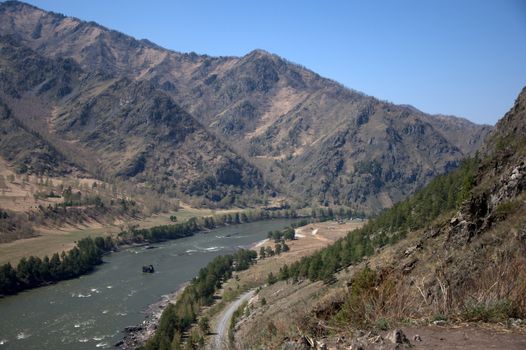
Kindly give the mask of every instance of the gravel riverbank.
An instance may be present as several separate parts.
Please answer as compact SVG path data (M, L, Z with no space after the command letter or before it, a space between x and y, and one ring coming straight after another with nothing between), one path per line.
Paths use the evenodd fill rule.
M148 339L153 335L158 325L162 313L169 303L175 303L178 297L184 290L188 283L184 283L176 292L167 295L163 295L159 301L148 306L143 312L146 316L144 321L137 325L124 328L125 335L122 340L116 343L115 347L124 350L129 350L136 349L145 344Z

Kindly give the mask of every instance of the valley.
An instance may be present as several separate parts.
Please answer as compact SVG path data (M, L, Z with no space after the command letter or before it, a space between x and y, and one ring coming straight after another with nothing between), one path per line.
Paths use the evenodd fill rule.
M271 3L256 11L225 3L220 10L208 4L191 15L192 4L159 3L151 30L157 30L171 8L170 25L164 24L163 37L183 41L205 33L213 54L176 51L87 20L46 10L54 7L16 1L0 1L0 315L0 349L68 349L119 348L124 350L269 349L294 350L323 349L526 349L526 93L524 81L512 107L497 121L482 115L503 101L521 70L514 66L516 43L508 48L505 38L515 38L519 26L493 37L480 30L509 28L506 21L489 10L485 21L469 22L488 9L483 4L456 23L448 10L427 23L420 21L424 8L385 11L385 4L356 17L364 4L318 20L343 4L304 13L312 4L274 9ZM320 64L330 76L341 76L343 84L280 55L258 48L258 44ZM389 90L399 104L364 93L346 85L358 82L369 91ZM124 26L139 4L128 2L118 17ZM436 112L436 106L451 111L471 110L470 119ZM134 27L145 27L153 7L146 7ZM94 9L115 8L117 1L92 5ZM405 102L406 98L429 108L430 114ZM491 49L491 55L472 45L481 41ZM206 10L223 14L202 22ZM397 62L405 71L387 72ZM230 12L244 14L238 18L230 24ZM56 8L74 8L83 4L73 3ZM333 30L323 39L315 33ZM291 33L302 34L293 40L285 40ZM275 36L281 25L290 29ZM289 12L287 21L274 20Z
M145 318L143 312L149 305L158 301L163 295L172 293L198 273L199 269L215 257L236 251L239 246L247 246L263 239L269 230L281 229L295 220L270 220L265 222L234 225L170 242L155 245L155 249L146 249L146 247L132 247L104 257L105 263L96 268L94 272L79 278L24 292L18 295L0 299L0 305L4 321L0 322L0 340L8 349L20 349L37 348L43 344L54 349L93 349L98 343L100 348L110 348L125 336L124 327L141 324ZM141 274L141 265L153 264L156 270L155 274ZM25 315L22 319L17 315Z

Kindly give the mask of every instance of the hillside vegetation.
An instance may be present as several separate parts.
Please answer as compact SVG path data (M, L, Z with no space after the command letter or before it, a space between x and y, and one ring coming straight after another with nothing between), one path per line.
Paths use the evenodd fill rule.
M307 278L312 281L321 280L330 281L336 272L352 264L360 262L364 257L373 255L377 250L387 245L391 245L407 237L408 233L425 227L442 214L449 213L460 205L468 197L473 186L477 159L466 160L456 171L449 174L437 177L427 186L409 198L397 204L391 209L387 210L371 220L361 228L348 234L346 238L339 241L327 248L290 266L286 266L280 275L282 279L292 278L296 280Z
M313 255L281 269L278 276L282 281L263 289L260 294L267 299L265 305L254 305L246 311L246 317L238 322L237 346L242 348L298 346L303 336L339 347L356 341L364 346L379 347L383 341L378 332L400 326L421 326L431 323L448 325L460 322L475 322L496 323L520 332L520 320L526 317L526 196L526 149L525 144L526 92L524 88L514 106L498 124L479 155L467 161L456 171L437 178L419 192L369 221L364 227L351 232L343 239ZM350 334L363 329L374 332L369 337L345 338ZM297 342L282 340L296 338Z

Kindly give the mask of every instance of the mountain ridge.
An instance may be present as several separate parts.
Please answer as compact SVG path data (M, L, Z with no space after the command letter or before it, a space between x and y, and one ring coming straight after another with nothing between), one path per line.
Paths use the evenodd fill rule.
M97 72L107 78L127 78L138 81L148 81L157 89L166 94L194 119L242 158L260 171L265 181L278 192L305 205L345 205L368 211L389 207L429 181L432 177L456 167L460 159L476 151L490 128L477 125L463 119L429 115L409 107L394 105L363 94L259 48L241 57L214 57L168 50L93 23L47 12L19 2L5 2L0 5L0 33L12 37L45 57L54 58L58 56L73 59L86 72Z

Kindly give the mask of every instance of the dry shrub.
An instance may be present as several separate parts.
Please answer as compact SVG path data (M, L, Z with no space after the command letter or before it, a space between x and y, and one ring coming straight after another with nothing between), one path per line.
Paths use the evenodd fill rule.
M506 251L500 253L500 256L488 267L472 279L469 287L466 292L460 300L458 306L460 316L464 319L470 321L478 321L493 322L504 321L510 317L517 317L522 318L526 317L526 255L515 252Z
M322 295L316 304L313 308L313 312L317 319L325 321L329 320L332 316L338 312L345 301L345 296L347 292L346 288L336 288L334 289L330 289Z
M398 320L412 316L415 312L415 303L414 292L411 291L408 285L404 285L404 279L391 269L386 269L379 272L372 270L368 267L366 267L356 274L349 290L342 305L332 318L332 324L337 327L344 329L350 330L358 328L369 328L382 324L381 328L385 328L385 324L391 319Z
M448 314L451 308L451 298L448 285L444 276L436 274L426 282L424 278L418 282L411 279L398 270L391 268L375 271L366 266L354 276L349 290L322 300L315 310L319 320L328 319L330 326L340 330L349 331L366 328L378 328L383 330L391 325L405 320L440 314Z

